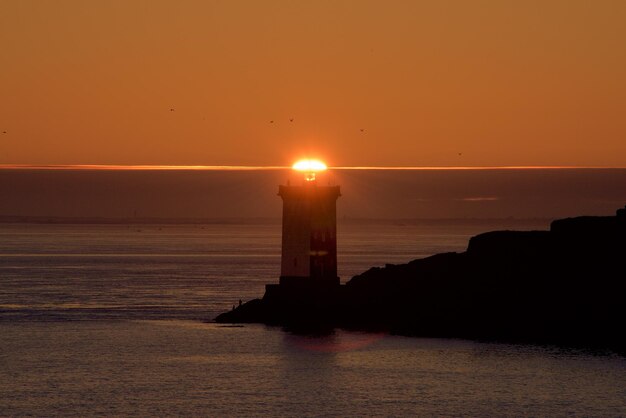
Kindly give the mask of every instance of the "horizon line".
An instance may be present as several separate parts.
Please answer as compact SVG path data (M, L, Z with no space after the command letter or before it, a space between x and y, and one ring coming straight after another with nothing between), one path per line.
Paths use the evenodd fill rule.
M0 164L0 170L82 170L108 170L147 171L151 170L156 171L162 170L167 171L182 171L186 170L201 171L243 171L266 170L291 170L292 166L256 166L234 165L125 165L103 164ZM413 170L417 171L422 170L530 170L549 169L553 170L566 169L626 169L626 167L612 166L555 166L516 165L512 166L329 166L328 170Z

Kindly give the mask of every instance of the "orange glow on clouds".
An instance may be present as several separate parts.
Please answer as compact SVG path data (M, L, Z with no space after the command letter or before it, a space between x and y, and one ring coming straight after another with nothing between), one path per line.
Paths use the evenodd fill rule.
M372 168L387 167L626 166L626 86L625 77L626 1L557 0L540 2L443 2L435 0L386 2L356 0L291 2L277 0L203 1L130 0L125 2L72 0L46 1L4 0L0 2L0 50L3 56L0 77L0 163L37 165L112 164L135 167L210 166L264 167L290 164L295 156L324 155L338 166Z
M174 171L178 170L217 171L243 171L266 170L286 170L290 168L300 171L309 171L305 169L295 168L296 163L292 166L257 166L251 165L247 166L239 165L117 165L95 164L51 164L45 165L23 164L0 164L0 170L102 170L109 171L118 170L141 171L155 170ZM424 171L437 170L559 170L582 169L601 169L605 170L626 168L626 166L514 166L334 166L328 167L323 163L325 168L321 171L328 169L339 170L420 170Z

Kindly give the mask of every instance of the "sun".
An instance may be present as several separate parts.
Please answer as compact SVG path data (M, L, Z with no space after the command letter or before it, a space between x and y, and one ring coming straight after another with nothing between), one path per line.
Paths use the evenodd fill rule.
M315 159L303 159L294 163L292 167L294 170L306 172L318 172L323 171L327 169L327 165L323 162L319 160Z
M316 177L316 173L327 170L327 165L323 162L319 160L315 159L303 159L294 163L292 167L295 170L300 171L305 173L305 181L315 181Z

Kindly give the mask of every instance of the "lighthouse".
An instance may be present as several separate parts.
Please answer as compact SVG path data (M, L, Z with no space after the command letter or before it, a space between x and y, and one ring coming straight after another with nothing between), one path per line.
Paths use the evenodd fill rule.
M282 240L280 286L340 285L337 273L336 202L340 194L340 186L318 184L317 174L327 168L324 164L315 160L304 160L294 164L294 169L303 172L303 179L297 184L280 185L278 193L283 202L282 221Z

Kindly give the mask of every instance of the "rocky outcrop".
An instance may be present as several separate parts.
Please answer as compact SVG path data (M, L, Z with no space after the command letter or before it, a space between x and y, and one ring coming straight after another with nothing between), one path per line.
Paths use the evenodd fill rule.
M322 290L306 289L285 289L275 285L269 287L264 298L252 301L217 318L217 322L259 322L295 326L324 325L388 331L405 335L480 338L626 347L626 338L621 331L626 317L626 218L623 208L613 217L580 217L553 221L549 231L502 231L488 232L471 238L466 252L440 254L401 265L388 265L383 268L373 268L353 278L345 285Z

